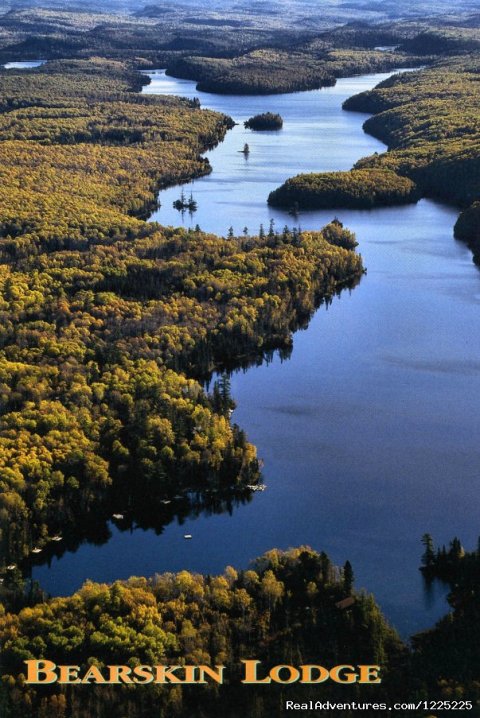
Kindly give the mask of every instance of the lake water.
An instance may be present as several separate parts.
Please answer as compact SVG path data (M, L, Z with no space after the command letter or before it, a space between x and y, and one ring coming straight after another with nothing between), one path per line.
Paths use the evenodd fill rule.
M232 512L169 523L161 535L134 527L123 533L112 523L110 540L100 545L86 544L46 566L35 567L33 574L53 594L68 594L87 578L102 581L183 569L213 573L221 571L227 563L242 568L267 549L305 544L327 552L336 564L352 561L357 585L373 592L389 620L405 635L426 627L446 611L445 590L438 586L427 596L418 570L422 534L429 531L440 544L458 535L467 547L475 546L479 530L480 496L478 491L480 463L478 396L480 392L480 277L467 248L452 238L457 209L424 199L415 205L366 211L342 210L303 212L295 223L304 229L320 228L336 214L356 234L368 273L351 293L347 291L316 313L306 330L296 332L291 359L282 362L280 358L232 375L233 394L238 406L233 418L247 433L263 460L266 491ZM198 96L203 106L226 112L239 123L216 150L207 153L214 172L184 188L199 202L195 215L181 214L171 204L181 194L178 186L160 193L161 208L152 217L164 224L200 225L202 229L225 234L231 225L239 234L246 225L252 234L273 219L279 229L294 222L288 214L265 205L268 193L289 176L308 171L347 169L360 157L386 148L361 130L365 116L341 111L341 101L380 82L387 75L371 75L340 80L335 87L317 91L264 97L211 95L197 92L192 82L168 78L158 70L145 92ZM253 114L269 110L283 115L285 127L279 132L257 133L245 130L242 122ZM246 141L251 149L247 159L240 151ZM183 540L184 533L192 533L192 541Z
M8 62L2 66L6 69L15 69L26 70L31 69L42 66L47 61L43 60L38 60L36 61L18 61Z

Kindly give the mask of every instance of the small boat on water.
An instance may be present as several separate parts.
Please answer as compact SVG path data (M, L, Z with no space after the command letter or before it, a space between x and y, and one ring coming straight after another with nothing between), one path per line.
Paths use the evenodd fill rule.
M185 534L183 538L188 540L193 538L192 534Z
M50 540L57 542L62 541L63 537L61 535L57 535L51 538L53 539Z
M123 519L125 515L117 513L115 514L113 514L112 518L119 520Z
M37 554L43 551L42 550L42 549L38 547L36 547L32 549L32 553Z
M13 570L17 567L16 564L11 564L6 567L8 571L9 570Z
M166 499L161 501L162 504L167 505L171 503L171 500Z

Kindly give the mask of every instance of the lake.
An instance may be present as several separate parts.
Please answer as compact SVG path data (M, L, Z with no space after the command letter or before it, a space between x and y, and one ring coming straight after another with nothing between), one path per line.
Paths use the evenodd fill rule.
M44 60L37 60L35 61L15 61L9 62L3 65L4 68L8 70L12 69L19 70L27 70L36 68L41 66L47 62Z
M369 75L339 80L335 87L310 92L265 96L224 96L197 92L193 82L166 77L163 71L155 71L145 92L199 97L202 106L228 113L238 124L218 147L207 153L213 173L183 187L199 203L197 212L180 214L171 203L181 195L179 186L160 192L161 207L151 218L167 225L196 226L225 235L230 227L240 234L245 226L252 235L272 220L280 231L285 224L319 229L335 216L356 233L368 273L357 287L317 310L307 329L295 333L292 356L285 362L280 357L232 375L232 391L238 406L233 417L256 446L264 464L265 493L254 494L253 501L220 514L207 513L167 525L161 534L133 526L124 531L110 523L110 539L99 546L87 543L44 566L34 567L33 574L50 593L64 595L78 588L86 578L102 581L183 569L210 573L221 572L228 563L241 569L266 550L308 544L341 565L350 559L358 585L373 593L390 621L405 635L427 627L446 611L445 588L436 586L426 594L419 571L422 535L429 531L437 543L447 543L457 534L468 548L474 548L478 536L480 449L477 438L479 427L480 358L477 350L480 333L480 277L467 248L452 238L457 209L426 199L415 205L359 211L337 210L304 212L296 219L265 204L269 192L289 177L302 172L347 169L362 156L386 150L383 144L362 132L363 114L342 112L341 105L345 98L374 86L388 74ZM285 121L279 132L251 132L243 127L244 119L264 111L279 112ZM251 147L247 158L241 152L245 142Z

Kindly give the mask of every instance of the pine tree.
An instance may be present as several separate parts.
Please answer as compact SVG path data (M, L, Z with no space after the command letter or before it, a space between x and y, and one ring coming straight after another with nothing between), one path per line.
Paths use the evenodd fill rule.
M450 551L449 553L452 558L457 559L464 557L465 552L461 544L460 540L455 536L450 545Z
M344 566L343 571L343 582L344 590L349 594L351 594L353 588L354 576L353 570L350 562L347 560Z
M435 559L435 554L434 545L432 537L429 533L425 533L422 538L422 543L425 549L422 558L422 564L425 566L430 566L434 563Z
M229 377L225 372L220 378L219 383L219 391L221 399L222 411L225 413L231 409L232 409L234 404L231 395L231 382Z

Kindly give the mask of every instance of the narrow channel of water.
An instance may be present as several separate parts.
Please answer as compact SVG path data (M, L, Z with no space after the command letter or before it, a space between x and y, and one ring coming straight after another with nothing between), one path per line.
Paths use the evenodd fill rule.
M246 430L265 462L266 491L232 512L189 519L182 525L171 523L159 537L154 531L134 530L122 533L112 524L110 541L100 546L85 545L46 566L34 568L34 576L52 593L67 594L88 578L101 581L184 569L213 573L230 564L241 567L268 548L306 544L327 552L338 565L351 560L358 584L373 592L389 619L406 635L432 624L446 609L443 589L426 596L418 569L422 533L429 531L439 543L459 535L467 546L475 545L479 529L479 424L480 358L478 354L480 279L467 248L452 239L456 210L426 199L415 205L368 211L340 210L302 213L298 221L302 228L320 228L336 214L357 236L368 273L359 286L316 313L307 330L295 334L293 354L286 363L278 359L232 376L233 395L239 405L233 419ZM263 97L198 94L193 83L166 77L158 70L145 92L198 96L203 106L225 112L239 122L260 111L281 112L285 128L277 133L253 133L238 124L219 147L208 154L214 172L185 188L199 203L195 215L180 215L171 204L181 194L178 186L160 193L161 209L152 217L164 224L200 225L204 230L226 233L230 225L239 233L246 225L252 233L273 219L279 229L293 220L288 214L266 207L268 192L294 173L349 168L360 157L385 148L362 131L364 116L341 111L341 102L352 94L372 87L387 75L372 75L340 80L335 87L318 91ZM239 152L246 141L251 148L248 160ZM192 541L183 541L183 534L192 533Z

